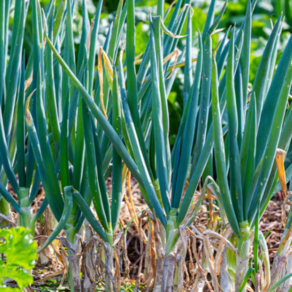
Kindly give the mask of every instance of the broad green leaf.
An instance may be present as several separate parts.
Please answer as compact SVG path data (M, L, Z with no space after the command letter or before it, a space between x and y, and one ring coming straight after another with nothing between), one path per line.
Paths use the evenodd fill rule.
M250 58L251 36L251 21L252 19L251 4L250 0L248 0L248 4L247 6L245 22L244 31L244 37L242 53L240 58L240 62L242 74L242 88L243 96L242 100L243 106L243 112L245 113L247 99L248 91L249 74L250 66Z
M229 149L230 171L230 192L233 205L239 222L243 222L243 209L242 186L240 169L240 159L238 143L238 125L237 106L235 94L234 83L234 35L235 27L232 31L230 42L229 52L227 64L226 75L226 88L227 110L229 130L228 134L229 136Z
M90 42L89 55L88 67L89 75L89 95L91 95L93 83L94 73L94 67L96 51L97 46L96 42L99 29L100 18L103 1L104 0L100 0L97 7L95 16L94 21L94 25L92 29Z
M172 192L174 206L178 207L181 199L185 182L190 161L193 142L194 137L195 133L196 121L196 112L198 103L201 80L203 57L203 47L201 35L199 33L199 54L198 54L195 77L188 99L189 104L185 128L183 136L181 152L181 156L179 161L178 170L178 175L175 181L176 187Z
M245 135L248 135L249 137L248 147L246 157L240 160L242 164L243 162L242 169L245 168L243 179L243 194L244 202L243 200L244 219L247 220L248 210L251 198L251 193L254 174L255 169L256 139L257 125L256 120L257 122L256 112L257 114L256 107L256 100L253 93L251 99L250 106L248 114L250 123L246 123L245 131Z
M236 236L240 237L240 233L239 226L231 199L227 178L225 157L224 148L223 137L221 125L221 115L219 107L218 86L217 66L215 60L213 60L212 73L212 114L213 118L214 140L214 149L216 166L218 178L218 184L220 189L220 193L222 198L222 204L223 206L230 224Z
M87 162L88 171L90 172L89 179L89 184L93 201L94 206L97 213L102 226L106 229L110 228L109 227L109 217L108 210L105 210L105 207L103 203L102 195L99 183L98 176L99 176L98 171L97 163L102 163L101 161L97 162L94 137L93 125L88 107L84 100L82 100L82 110L84 131L86 152Z
M207 16L207 17L204 28L202 35L203 44L204 43L205 43L207 36L208 38L209 32L209 31L214 21L215 9L216 4L216 0L211 0L210 6L209 9Z
M202 35L203 45L203 60L202 77L200 95L200 104L198 120L198 126L196 138L196 142L193 149L192 158L192 165L191 174L192 174L201 154L206 138L209 110L211 90L211 82L212 60L212 40L210 34L205 35L207 36ZM216 3L213 0L212 3Z
M139 143L142 153L144 159L146 163L147 168L150 175L152 178L152 173L151 168L149 163L149 159L147 154L143 135L139 113L138 105L137 86L135 63L135 14L134 10L135 6L135 0L128 0L127 24L126 49L127 76L127 87L132 89L128 91L128 96L130 112L132 116Z
M132 118L124 85L124 79L122 63L120 56L119 63L119 81L121 90L121 94L123 110L124 115L125 119L125 123L130 140L132 147L134 156L137 163L138 168L141 175L142 182L150 202L152 206L155 211L157 216L164 226L166 226L166 219L162 208L157 197L155 190L146 166L146 163L142 154L142 151L139 145L136 130L135 132L134 122ZM153 154L152 157L156 157Z
M166 151L164 135L164 131L168 130L163 128L162 113L162 99L160 86L164 86L160 83L159 85L159 76L157 60L157 54L161 54L161 47L159 48L158 42L154 40L160 37L159 29L160 30L159 22L161 18L157 17L152 19L154 24L150 23L150 40L151 44L150 48L151 62L152 88L152 120L155 143L155 147L157 170L161 194L163 205L167 215L170 209L169 196L168 179L167 164ZM156 37L153 35L156 34Z
M111 213L112 229L114 233L114 231L118 222L121 207L122 195L122 187L123 183L122 178L122 173L123 167L121 158L118 153L114 148L112 152L113 165L112 178L113 178L112 199ZM120 95L118 89L118 82L117 73L114 68L113 89L112 93L113 99L113 111L112 124L114 128L118 135L122 135L121 122ZM112 149L112 147L109 148Z
M192 19L191 12L192 14L191 9L188 9L187 31L186 48L186 54L184 72L184 104L186 103L191 87L192 82L193 84L192 67L192 30L191 17Z

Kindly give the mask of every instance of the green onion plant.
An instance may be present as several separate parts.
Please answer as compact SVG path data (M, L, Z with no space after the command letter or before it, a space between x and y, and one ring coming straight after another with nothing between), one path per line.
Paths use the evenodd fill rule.
M26 81L29 75L29 68L25 67L25 60L23 56L23 47L24 29L29 3L22 1L16 1L14 9L14 20L12 30L11 43L8 47L8 23L10 15L11 1L2 1L0 21L1 25L1 41L0 45L1 51L0 63L1 68L0 97L1 110L0 117L0 141L1 145L0 150L0 176L1 212L5 217L11 213L10 206L19 214L19 225L30 228L32 233L34 233L34 227L37 220L42 214L48 205L48 199L44 200L41 207L36 214L32 214L30 208L38 192L40 185L40 178L38 172L34 166L34 162L29 160L25 151L26 130L24 120L24 109L25 99L31 90L26 90ZM17 202L7 189L9 182L17 196ZM11 53L8 62L8 51ZM27 173L26 169L30 169L30 174Z
M232 29L226 67L226 91L221 96L216 58L213 59L212 72L212 113L214 125L214 150L216 165L217 182L220 188L220 199L230 224L237 239L237 247L238 251L236 265L235 291L238 291L249 268L249 250L252 231L257 224L266 207L269 200L277 191L277 166L275 157L278 148L286 150L289 146L291 141L290 112L286 110L292 77L291 56L291 50L292 38L287 44L275 72L275 56L277 52L278 40L281 30L282 16L280 16L271 33L258 69L254 84L249 94L250 98L249 102L242 97L247 96L247 87L243 88L244 80L249 81L249 73L247 69L243 70L244 61L249 59L250 49L241 51L240 58L236 57L235 47L236 37L236 28ZM224 145L224 139L221 126L222 122L221 115L223 111L218 105L226 97L226 114L228 129L228 142ZM250 40L250 23L246 22L244 29L245 33L243 48ZM250 4L248 10L250 14Z

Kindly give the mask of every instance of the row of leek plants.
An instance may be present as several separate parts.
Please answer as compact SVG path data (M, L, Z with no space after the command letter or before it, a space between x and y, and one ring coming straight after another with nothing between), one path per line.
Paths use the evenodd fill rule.
M34 229L33 225L49 204L59 224L41 249L49 245L63 228L66 232L71 263L70 281L72 291L82 291L78 267L73 261L77 236L85 218L105 244L106 257L109 264L106 283L109 290L113 256L113 238L119 217L124 177L123 162L138 182L144 198L150 209L158 218L165 233L161 232L164 254L163 274L156 281L156 289L164 291L171 289L176 267L171 264L180 236L193 221L204 198L206 186L210 180L220 205L222 217L227 218L237 239L238 254L235 286L237 292L248 270L248 254L251 230L264 211L270 198L277 190L277 165L274 159L277 148L288 149L291 137L289 126L291 112L287 110L287 116L283 124L291 80L291 39L287 45L274 76L277 48L282 23L280 18L274 27L265 50L252 91L248 95L249 66L251 35L251 16L257 1L249 2L245 19L239 29L232 28L231 39L227 40L229 29L215 50L216 56L212 51L212 37L224 13L227 1L215 19L216 0L211 1L203 33L198 32L198 39L192 41L192 11L188 2L177 1L168 28L163 23L169 11L163 12L164 1L157 2L157 15L149 18L150 36L137 73L135 55L135 0L120 1L115 20L109 29L105 43L99 54L96 78L94 68L97 49L97 39L102 0L98 4L94 24L90 26L85 0L82 7L83 25L80 46L76 63L73 36L73 1L62 2L55 12L55 1L51 0L45 13L37 0L32 0L24 4L17 2L15 13L15 26L20 17L23 22L29 4L33 12L33 50L26 67L21 62L22 50L19 46L7 64L17 68L17 75L8 70L3 72L13 80L11 95L14 99L5 99L5 91L11 84L3 86L3 107L8 112L8 121L1 116L1 173L2 177L1 194L20 215L20 223ZM167 100L177 72L176 63L184 65L184 111L175 144L171 152L169 142L169 117ZM35 216L30 215L29 208L38 191L41 181L43 185L46 199ZM185 22L187 22L186 46L174 63L169 59L177 54L177 46ZM127 16L126 58L123 63L123 49L117 59L122 29ZM201 178L206 182L194 209L190 210L193 197ZM5 0L1 16L1 28L5 33L5 23L10 2ZM197 43L198 52L194 78L192 67L192 49ZM18 204L6 189L7 178L19 197ZM113 185L111 195L107 192L106 179L112 173ZM15 28L12 32L23 41L23 31ZM16 121L19 125L16 139L11 139ZM213 143L217 171L213 170ZM98 220L89 208L92 200ZM32 81L26 90L25 82L32 74ZM5 53L8 38L0 47ZM211 176L217 177L219 190ZM26 137L28 142L26 153L24 148ZM17 103L17 115L13 107ZM16 178L16 172L19 177L19 187Z

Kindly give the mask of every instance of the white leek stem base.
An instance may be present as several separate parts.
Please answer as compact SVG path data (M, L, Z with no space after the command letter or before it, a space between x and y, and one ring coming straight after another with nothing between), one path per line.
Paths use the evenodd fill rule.
M246 274L249 268L249 259L250 237L250 230L249 225L247 221L240 223L241 238L238 238L238 254L236 258L236 267L235 288L235 292L239 291L239 289L244 280ZM242 290L245 291L245 288Z

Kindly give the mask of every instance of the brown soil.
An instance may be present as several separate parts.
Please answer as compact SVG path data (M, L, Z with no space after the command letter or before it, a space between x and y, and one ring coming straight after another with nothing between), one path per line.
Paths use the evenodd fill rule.
M260 222L259 228L264 234L268 234L266 239L269 251L271 262L271 264L279 245L279 242L284 230L282 220L281 221L283 199L282 201L280 193L275 199L270 201L266 210ZM136 277L139 265L141 259L140 246L141 241L133 223L131 223L128 229L127 236L127 249L130 262L130 277L134 280ZM50 263L46 266L37 265L33 272L36 281L54 274L59 278L63 277L62 274L56 275L57 273L62 271L62 266L56 257L51 259ZM131 188L133 201L136 213L137 213L148 208L144 201L139 190L138 185L133 178L131 181ZM125 227L131 218L125 199L123 199L121 210L120 222ZM32 206L33 213L35 213L43 201L43 194L41 187L36 199ZM202 211L199 219L200 223L204 225L208 222L206 214ZM42 234L40 228L39 223L36 228L36 236ZM10 186L9 190L13 195L16 200L18 199ZM17 216L13 209L13 216L16 223L17 221ZM107 184L110 189L111 178L109 178ZM189 266L189 257L187 254L187 266ZM120 275L123 276L123 271ZM146 234L147 230L145 230ZM145 250L144 246L143 250Z

